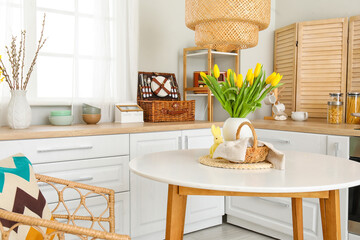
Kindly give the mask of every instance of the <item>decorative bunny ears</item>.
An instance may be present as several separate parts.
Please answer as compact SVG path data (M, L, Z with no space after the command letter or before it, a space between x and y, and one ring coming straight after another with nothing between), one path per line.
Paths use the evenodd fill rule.
M211 131L214 137L222 136L221 135L221 131L220 127L215 127L217 126L213 125L212 124Z

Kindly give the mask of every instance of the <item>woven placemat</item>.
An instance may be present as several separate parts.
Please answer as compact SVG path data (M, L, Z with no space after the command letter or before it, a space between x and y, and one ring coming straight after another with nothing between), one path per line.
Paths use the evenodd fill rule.
M215 159L212 158L208 155L204 156L199 157L199 162L204 165L208 166L221 168L236 169L250 170L261 169L267 169L272 167L271 163L266 161L262 162L254 163L234 163L222 158L218 159L219 158Z

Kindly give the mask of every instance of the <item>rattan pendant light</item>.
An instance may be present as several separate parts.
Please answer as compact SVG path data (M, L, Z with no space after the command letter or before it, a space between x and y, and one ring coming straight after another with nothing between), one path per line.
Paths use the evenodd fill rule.
M256 46L258 42L258 32L267 28L270 21L270 14L271 0L186 0L185 17L186 26L195 31L195 42L197 46L203 47L207 47L221 51L230 51L238 49L244 49Z

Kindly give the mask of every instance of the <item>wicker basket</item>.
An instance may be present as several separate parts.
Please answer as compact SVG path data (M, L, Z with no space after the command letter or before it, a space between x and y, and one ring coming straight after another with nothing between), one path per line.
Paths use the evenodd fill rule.
M248 147L246 152L245 161L241 163L254 163L261 162L265 160L269 152L269 148L266 146L257 146L258 144L257 136L254 128L251 123L247 122L243 122L238 128L236 134L236 139L237 141L240 137L240 133L241 129L244 125L248 125L250 128L252 132L254 141L253 146L254 147Z
M187 121L194 121L195 117L195 100L187 101L142 101L138 101L139 105L143 108L144 112L144 122L166 122Z
M195 100L187 101L181 101L181 98L178 85L176 81L175 74L168 73L146 72L139 72L139 85L137 97L139 106L144 110L144 122L168 122L195 121ZM162 76L168 78L172 80L173 89L175 89L176 93L176 97L172 96L160 97L156 96L153 92L152 96L144 98L142 92L142 86L141 79L140 75L145 76L147 78L155 76Z
M258 39L258 32L267 28L270 22L270 14L271 0L186 0L185 12L185 21L187 27L195 31L195 41L197 46L205 47L223 51L228 51L253 47L257 45Z

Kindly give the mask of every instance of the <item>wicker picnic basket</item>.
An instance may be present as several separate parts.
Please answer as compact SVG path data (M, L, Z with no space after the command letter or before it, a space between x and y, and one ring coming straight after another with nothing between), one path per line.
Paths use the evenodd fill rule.
M181 98L178 85L174 74L170 73L144 72L139 72L138 89L137 98L139 106L144 110L144 122L160 122L193 121L195 120L195 100L187 101L181 101ZM144 85L144 78L145 79L153 79L149 81L153 81L155 76L161 76L170 81L172 88L171 93L164 97L159 97L151 90L150 86L145 86L146 90L152 92L145 92L145 95L143 90L145 85L149 85L146 81ZM163 88L162 83L158 88ZM147 94L150 93L150 96Z
M251 129L253 136L254 144L253 142L253 147L248 147L246 152L245 161L241 163L254 163L261 162L265 160L269 152L269 148L266 146L258 146L258 142L257 135L254 128L252 124L248 122L243 122L238 128L236 134L236 139L237 141L240 137L240 132L242 127L246 125Z

